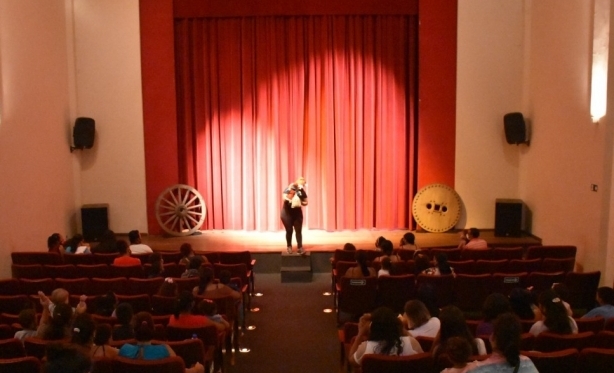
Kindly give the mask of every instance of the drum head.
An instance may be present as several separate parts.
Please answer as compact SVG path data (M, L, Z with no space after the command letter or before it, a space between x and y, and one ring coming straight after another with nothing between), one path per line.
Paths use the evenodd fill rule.
M460 198L456 192L448 186L443 184L431 184L419 190L414 198L412 208L413 216L417 223L426 231L439 233L448 231L454 227L458 222L460 218L461 206Z

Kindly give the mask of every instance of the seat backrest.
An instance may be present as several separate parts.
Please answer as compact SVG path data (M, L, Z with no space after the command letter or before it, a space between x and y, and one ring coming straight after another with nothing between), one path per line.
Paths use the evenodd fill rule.
M614 349L614 331L604 330L598 332L595 338L595 340L594 347L601 348L603 348Z
M596 334L603 330L605 323L605 319L601 316L595 316L597 317L579 318L574 319L578 327L578 332L582 332L591 331Z
M155 294L151 296L152 315L169 315L174 313L174 310L176 301L176 297L168 297Z
M32 279L20 278L20 287L23 293L27 295L37 295L39 290L48 295L56 288L55 282L52 278Z
M601 275L601 271L594 271L592 272L579 273L577 272L568 272L565 277L564 282L569 290L569 296L567 300L570 305L573 309L579 309L588 310L593 308L595 304L596 295L600 280Z
M0 359L10 359L15 358L22 357L26 356L26 352L22 343L19 339L15 338L4 339L0 340Z
M76 266L76 265L83 264L89 265L96 264L96 260L95 256L91 255L64 255L63 258L65 264L72 264Z
M541 270L539 271L546 272L565 272L565 273L573 271L575 266L575 257L569 258L544 258L542 262Z
M87 295L91 290L91 280L86 277L81 278L55 278L55 286L59 288L63 288L67 290L71 295Z
M181 252L179 251L161 251L159 253L165 264L173 263L177 264L179 261L183 256Z
M0 279L0 295L15 295L22 294L22 292L19 284L19 280L15 278L3 278L5 279Z
M428 353L421 353L408 356L395 356L372 354L364 355L362 359L362 373L404 373L408 372L417 373L428 373L432 372L433 366L433 358L431 354L427 352Z
M0 295L0 313L4 313L16 315L24 308L32 308L33 304L29 297L23 294L18 295Z
M76 266L73 264L63 264L59 265L44 265L43 268L48 277L55 279L58 278L75 278L79 277Z
M377 278L377 292L378 300L377 302L379 306L385 306L391 309L397 313L402 313L406 302L415 297L415 276L412 274L405 274L407 275L393 276L382 276Z
M242 263L246 265L248 270L252 269L251 261L252 263L252 257L250 252L246 250L246 251L231 252L225 251L219 253L219 260L221 264L237 264Z
M455 295L454 304L465 312L471 312L480 311L487 296L492 293L492 277L490 274L470 275L458 274L454 281L454 293Z
M17 264L13 263L11 266L12 277L18 279L24 278L31 279L38 279L45 278L46 274L41 264Z
M178 278L182 276L180 275L185 271L186 267L185 265L176 263L167 263L165 262L163 266L164 267L164 271L163 275L166 277Z
M575 348L566 349L552 352L526 351L521 351L521 354L530 358L539 372L575 373L576 373L579 351Z
M118 303L127 303L131 304L134 313L143 312L151 312L151 306L150 297L148 294L126 295L117 294L116 297Z
M339 281L338 302L338 309L349 314L359 316L374 309L376 305L377 287L377 277L357 278L340 277Z
M131 373L185 373L185 365L183 359L178 356L155 360L147 360L133 359L121 357L115 357L113 360L113 368L114 372Z
M55 341L48 341L35 337L28 337L23 340L24 347L27 355L29 356L33 356L41 360L45 357L46 353L46 347L49 342L57 342Z
M133 278L131 277L140 278L144 278L144 271L142 265L122 266L118 266L111 264L109 267L111 272L111 276L116 277L120 277Z
M540 271L542 263L542 258L536 258L534 259L511 259L508 264L507 268L510 273L514 273L527 272L527 273L536 272Z
M79 277L87 277L91 279L94 278L111 278L110 270L109 269L109 265L101 263L102 264L77 264L76 267Z
M177 284L178 292L184 291L184 290L192 292L193 288L199 285L200 281L201 280L197 277L191 277L187 278L173 278L173 282Z
M164 282L164 278L160 277L144 279L138 278L133 277L128 279L128 288L129 294L133 295L140 294L145 294L152 295L157 293L161 286Z
M614 372L614 350L601 348L585 348L580 353L578 360L578 367L581 367L581 372L602 373L609 373Z
M123 277L113 278L95 278L97 277L91 279L92 287L92 295L103 295L110 291L116 292L117 293L126 294L128 290L127 283L127 278Z
M464 249L461 253L461 259L464 260L490 260L491 258L492 249Z
M522 259L524 254L524 247L494 247L491 253L491 259L495 260L504 259L512 260L513 259Z
M527 278L527 285L533 287L532 291L536 294L540 294L544 291L550 289L554 283L559 283L564 282L565 278L565 274L562 272L554 273L534 272L530 272Z
M476 274L475 269L475 260L469 259L471 260L449 261L450 265L453 269L456 274L469 274L471 275Z
M577 249L576 246L568 245L544 245L540 246L528 246L526 254L526 259L530 259L539 258L543 259L546 258L575 258Z
M595 334L592 332L586 332L574 334L567 334L563 335L550 332L543 332L535 337L533 348L537 351L544 352L548 352L557 351L570 348L577 348L579 351L586 347L593 347L595 340Z
M208 338L213 338L213 340L207 347L204 344L201 336L194 338L190 335L190 337L179 340L170 340L160 343L165 343L171 347L177 356L181 357L184 361L185 365L189 367L194 365L197 361L205 366L206 361L212 361L214 349L217 347L217 333L214 327L208 327L213 329L213 331ZM167 337L168 339L168 326L167 328ZM157 343L155 340L153 343Z
M475 269L476 274L490 274L498 272L507 272L508 259L490 260L485 260L479 259L481 260L476 260Z
M48 264L57 264L55 265L63 264L62 258L60 254L53 252L11 252L11 258L13 264L37 264L41 265Z
M422 284L428 283L433 287L437 303L437 306L441 308L445 306L453 303L454 299L454 276L450 274L448 275L444 275L436 276L424 274L420 274L417 278L417 283L418 287Z
M120 255L117 253L94 253L92 255L95 260L93 261L97 264L105 264L110 265L113 263L114 259L118 257Z
M517 287L525 288L528 276L528 272L524 272L520 273L493 273L492 278L493 288L493 292L497 292L506 295L504 296L509 296L511 290Z
M431 258L435 257L439 254L444 254L446 255L448 260L458 261L461 260L461 254L462 250L457 248L448 249L442 248L431 248L430 251Z
M8 372L31 373L41 373L41 365L40 360L35 357L31 356L27 356L23 357L8 359L0 359L0 372Z

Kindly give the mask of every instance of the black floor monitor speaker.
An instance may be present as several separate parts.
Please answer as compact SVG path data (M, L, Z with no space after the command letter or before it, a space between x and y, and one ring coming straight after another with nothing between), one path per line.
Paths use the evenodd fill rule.
M525 206L522 200L514 199L496 199L495 216L495 236L502 237L521 237L524 228L525 220Z
M508 144L519 144L527 142L527 136L526 125L522 113L515 112L513 113L509 113L504 115L504 128L506 140Z
M74 147L77 149L89 149L93 147L95 135L95 122L93 118L80 117L76 119L75 125L73 129L73 137Z
M85 241L90 242L99 241L104 232L109 229L108 216L108 204L94 204L92 205L83 205L81 209L82 230Z

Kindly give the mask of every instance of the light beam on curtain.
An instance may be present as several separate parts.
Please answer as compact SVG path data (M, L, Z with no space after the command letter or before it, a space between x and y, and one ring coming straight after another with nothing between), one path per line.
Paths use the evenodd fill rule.
M281 228L279 216L282 190L299 176L306 176L309 206L304 209L306 226L312 229L336 230L369 228L390 229L411 227L411 197L414 193L416 70L416 19L408 16L312 16L308 17L264 17L185 19L175 21L180 181L198 188L207 205L207 218L202 229L233 229L275 231Z

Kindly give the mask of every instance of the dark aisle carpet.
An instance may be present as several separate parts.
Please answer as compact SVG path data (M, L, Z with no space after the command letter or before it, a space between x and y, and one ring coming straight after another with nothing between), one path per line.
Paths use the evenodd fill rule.
M228 373L248 372L253 373L291 372L320 373L339 372L339 345L337 339L336 317L334 312L326 314L322 311L326 308L332 308L333 296L324 296L323 292L330 291L330 273L314 273L312 283L282 283L280 274L257 274L255 278L257 292L263 293L263 297L252 297L252 307L260 307L260 312L247 314L247 324L256 326L255 330L245 332L241 340L241 346L251 349L249 353L236 353L235 366L226 365Z

